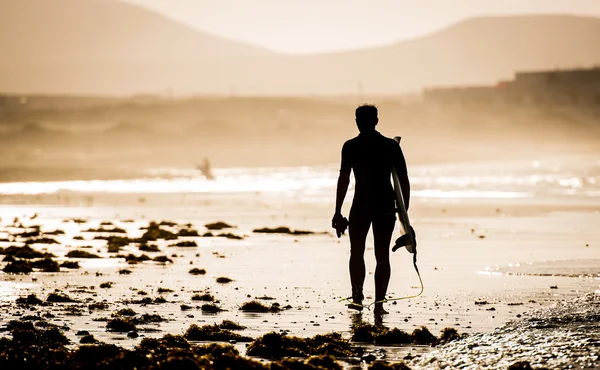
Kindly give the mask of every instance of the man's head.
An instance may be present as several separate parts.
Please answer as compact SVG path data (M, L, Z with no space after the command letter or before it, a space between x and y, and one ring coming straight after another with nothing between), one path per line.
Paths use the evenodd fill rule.
M355 111L355 115L356 123L360 132L373 131L378 122L378 112L377 107L373 105L366 104L358 107Z

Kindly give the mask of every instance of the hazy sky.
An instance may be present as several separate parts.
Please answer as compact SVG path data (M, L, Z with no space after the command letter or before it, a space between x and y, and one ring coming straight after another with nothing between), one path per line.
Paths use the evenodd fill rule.
M146 6L185 23L221 36L288 53L306 53L359 48L384 44L425 34L466 18L481 15L517 14L532 13L565 13L596 16L600 16L600 0L122 0Z

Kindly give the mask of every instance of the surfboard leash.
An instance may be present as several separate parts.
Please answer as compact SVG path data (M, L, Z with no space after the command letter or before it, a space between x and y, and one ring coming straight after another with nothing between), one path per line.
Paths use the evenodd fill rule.
M342 302L347 301L358 307L367 308L365 309L370 310L370 307L378 303L385 303L389 302L416 298L422 295L424 291L424 286L417 264L417 254L416 249L413 255L413 265L419 279L420 285L420 292L415 295L406 296L402 297L392 298L382 300L373 302L367 305L362 305L352 302L352 296L345 298L340 299L338 302Z
M370 309L371 306L376 304L379 303L385 303L389 302L402 300L416 298L420 296L421 296L424 291L424 286L417 264L417 253L415 248L415 252L413 255L413 265L417 274L420 284L420 291L418 294L414 295L395 298L391 298L373 302L371 304L367 305L367 309Z

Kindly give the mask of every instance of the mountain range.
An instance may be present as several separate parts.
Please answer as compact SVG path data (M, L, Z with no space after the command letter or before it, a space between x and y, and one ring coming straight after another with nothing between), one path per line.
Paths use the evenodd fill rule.
M356 94L359 83L365 94L395 94L418 91L425 87L444 85L488 84L511 77L515 71L595 66L600 64L600 18L563 15L542 15L476 18L464 21L420 38L398 42L388 46L354 51L311 55L285 55L219 37L187 26L146 9L120 1L94 0L1 0L0 8L0 92L12 94L128 95L135 94L162 94L168 91L178 94L299 95Z

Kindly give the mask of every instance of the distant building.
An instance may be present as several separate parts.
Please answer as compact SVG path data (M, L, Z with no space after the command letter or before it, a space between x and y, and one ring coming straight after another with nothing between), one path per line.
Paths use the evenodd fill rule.
M586 69L558 70L548 71L516 72L514 80L499 82L494 86L437 87L423 90L423 94L425 101L447 106L465 106L492 105L496 106L525 105L541 106L546 105L563 105L593 108L600 109L600 67Z

